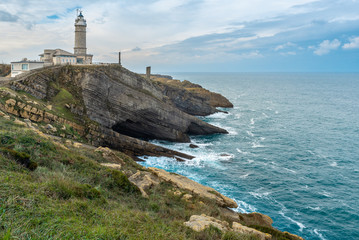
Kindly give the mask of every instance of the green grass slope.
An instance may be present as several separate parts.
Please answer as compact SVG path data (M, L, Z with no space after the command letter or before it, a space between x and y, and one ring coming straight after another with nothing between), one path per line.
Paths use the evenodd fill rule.
M87 148L75 148L42 136L30 129L16 124L11 120L0 117L0 239L256 239L250 236L227 233L222 233L217 229L210 228L200 233L195 232L184 226L183 222L188 220L191 215L204 213L215 216L219 214L218 208L213 202L201 200L195 198L189 202L171 193L172 186L167 183L163 183L152 189L148 199L142 197L136 186L131 183L123 172L130 174L134 173L138 169L144 169L127 156L119 152L115 152L126 164L122 171L118 171L101 166L100 163L106 161L101 154ZM36 167L26 165L26 160L31 161Z

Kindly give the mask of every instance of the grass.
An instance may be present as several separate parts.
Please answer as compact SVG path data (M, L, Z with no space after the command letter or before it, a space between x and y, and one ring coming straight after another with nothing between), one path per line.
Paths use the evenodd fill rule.
M192 201L188 202L173 194L173 186L167 183L161 183L151 190L148 199L142 197L137 187L130 182L124 173L101 166L99 162L105 162L100 153L84 149L71 148L67 150L56 145L51 140L45 139L33 132L20 127L7 120L0 118L0 181L0 239L221 239L223 234L211 229L199 233L195 232L184 226L183 222L188 220L191 215L204 213L210 215L218 215L218 206L209 200L200 203L200 199L194 197ZM121 153L115 153L126 162L124 172L133 173L142 168L129 157ZM37 163L38 167L31 171L17 160L18 154Z

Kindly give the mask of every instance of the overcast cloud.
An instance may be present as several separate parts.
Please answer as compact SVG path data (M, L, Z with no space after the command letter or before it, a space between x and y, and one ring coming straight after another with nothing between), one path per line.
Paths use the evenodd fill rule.
M36 59L44 48L61 48L68 51L73 51L74 33L74 22L77 8L81 8L88 24L87 45L89 53L94 54L94 62L116 62L117 52L122 51L123 64L130 69L143 72L145 66L152 65L154 70L163 71L229 71L316 71L333 70L336 61L347 61L349 64L341 64L337 71L358 71L359 21L359 0L275 0L271 1L261 0L242 1L230 0L138 0L126 1L92 0L88 1L72 0L55 1L49 0L1 0L0 5L0 27L1 31L0 46L0 61L9 62L23 58ZM282 62L287 63L284 70Z

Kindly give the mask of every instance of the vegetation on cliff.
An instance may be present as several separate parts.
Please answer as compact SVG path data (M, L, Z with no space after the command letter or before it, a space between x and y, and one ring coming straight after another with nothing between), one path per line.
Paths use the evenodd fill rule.
M128 177L139 171L144 172L148 170L134 162L131 158L120 152L114 152L115 157L110 159L91 146L75 144L71 141L61 138L55 138L41 133L33 122L28 123L28 128L24 122L0 112L0 238L5 239L185 239L259 239L255 235L221 231L215 227L211 227L199 232L194 231L182 224L195 214L204 214L231 222L235 220L245 225L254 225L259 229L275 231L281 234L272 239L296 239L274 229L270 226L271 222L260 215L252 214L234 214L223 208L215 201L178 188L169 182L163 182L146 190L148 194L147 198L142 196L137 186L130 182ZM18 159L28 159L38 167L30 169ZM121 170L116 170L103 165L110 161L114 164L122 164ZM191 194L192 198L184 198Z
M4 77L8 76L11 72L11 68L9 64L0 64L0 77Z
M244 214L236 213L225 207L235 207L237 203L210 188L201 185L179 175L152 168L145 168L137 164L132 158L125 154L177 156L188 158L192 157L120 134L106 128L84 113L89 109L85 102L96 98L83 99L83 91L93 91L95 86L82 87L99 77L112 87L115 81L121 82L121 86L135 91L132 97L141 99L145 95L157 104L173 109L160 101L166 101L160 90L149 93L147 89L153 86L142 78L132 81L139 77L124 69L91 67L81 68L63 67L55 69L47 68L28 76L12 85L22 90L14 91L7 88L0 88L0 239L196 239L200 240L209 239L272 239L295 240L300 238L291 234L280 232L271 226L272 220L267 216L258 213ZM215 222L190 222L194 217L204 215ZM117 151L97 146L102 145L116 147ZM105 102L110 109L115 106L110 102ZM190 117L184 116L192 121L200 123ZM212 224L224 223L224 227Z

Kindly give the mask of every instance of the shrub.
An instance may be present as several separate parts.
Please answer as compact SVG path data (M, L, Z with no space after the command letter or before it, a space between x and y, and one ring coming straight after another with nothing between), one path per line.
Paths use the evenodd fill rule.
M255 225L251 225L248 227L254 228L262 232L271 234L272 235L272 239L277 240L294 240L297 239L291 236L287 233L286 232L282 232L274 228L267 227L265 226Z
M250 234L242 234L230 231L228 231L223 235L222 240L259 240L259 239L256 235Z
M38 167L37 163L31 160L30 159L30 155L24 152L19 152L9 148L3 147L1 147L0 150L2 152L13 158L18 162L23 165L30 170L33 171Z
M198 233L195 237L196 240L216 240L221 239L222 234L221 230L214 226L210 225L210 227Z
M71 197L92 199L100 198L101 196L101 192L95 188L88 184L82 184L75 182L68 181L63 179L56 179L50 183L48 187L48 189L53 195L55 197L59 199L63 199L66 200L71 198Z
M119 171L115 170L108 170L109 174L110 181L108 181L108 188L113 189L119 189L127 193L140 193L140 191L137 186L136 186L130 182L125 174Z

